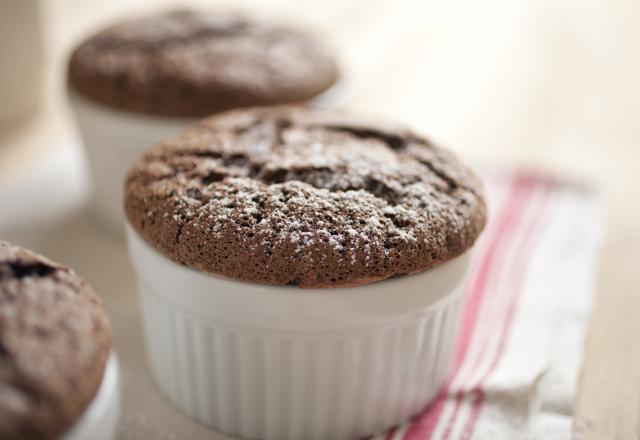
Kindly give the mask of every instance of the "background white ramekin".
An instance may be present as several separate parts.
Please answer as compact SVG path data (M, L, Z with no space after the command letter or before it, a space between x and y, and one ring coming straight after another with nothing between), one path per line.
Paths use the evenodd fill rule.
M91 205L93 213L100 224L116 232L122 232L124 224L123 209L123 201L124 181L129 168L136 158L148 148L177 134L188 125L197 121L196 118L158 117L118 110L90 101L69 89L69 101L75 116L86 154L92 181L92 191Z
M120 387L119 368L116 355L112 353L107 363L102 382L98 391L92 402L72 428L63 435L61 440L113 440L116 434L118 422L120 414Z
M247 283L210 276L172 262L143 241L131 227L127 227L129 248L137 274L147 343L153 374L162 391L183 411L203 423L223 432L255 439L352 439L379 432L410 418L432 400L445 380L452 360L462 299L462 286L469 261L468 253L429 271L353 288L325 289L302 289L291 286L273 286Z
M186 127L202 118L159 116L142 114L114 109L83 97L69 88L68 93L70 105L73 111L86 153L93 186L92 211L99 223L116 232L122 233L124 225L123 208L123 192L124 180L131 165L144 151L162 141L180 133ZM326 108L339 106L345 102L346 90L345 80L341 80L325 92L306 103L316 107Z

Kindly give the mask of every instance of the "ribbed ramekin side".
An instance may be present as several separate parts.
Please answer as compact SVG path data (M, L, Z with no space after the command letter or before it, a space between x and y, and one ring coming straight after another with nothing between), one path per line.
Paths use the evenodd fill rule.
M140 288L149 356L156 381L168 398L189 415L214 429L251 439L350 439L382 431L411 417L432 400L445 380L453 354L461 297L458 293L435 307L377 326L331 332L289 332L244 328L213 321L182 310L142 283Z

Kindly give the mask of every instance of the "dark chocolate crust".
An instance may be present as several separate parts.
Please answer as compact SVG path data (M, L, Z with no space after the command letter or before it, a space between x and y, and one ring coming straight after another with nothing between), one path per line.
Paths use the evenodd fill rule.
M333 55L326 46L305 31L258 21L237 13L176 10L157 15L132 20L106 29L83 42L72 54L68 69L69 85L78 93L100 103L119 109L149 114L183 116L202 116L233 108L299 102L310 99L324 91L335 83L338 73Z
M459 255L472 246L485 225L486 209L480 182L475 175L452 155L406 129L386 126L341 114L320 112L293 107L275 107L232 111L209 118L186 130L183 134L148 151L134 165L127 179L125 207L129 222L142 238L174 261L202 271L240 280L271 284L293 284L308 288L354 286L399 275L423 271Z
M31 252L0 241L0 438L4 440L41 440L56 439L76 421L94 397L101 383L107 360L111 350L111 332L106 316L99 300L87 285L72 271Z

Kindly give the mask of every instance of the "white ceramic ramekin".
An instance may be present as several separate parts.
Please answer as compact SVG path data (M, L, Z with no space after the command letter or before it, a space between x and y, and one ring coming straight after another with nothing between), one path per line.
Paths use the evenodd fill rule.
M254 284L214 277L174 263L155 250L128 226L127 231L130 252L137 274L148 348L153 374L162 391L184 412L203 423L220 431L252 439L294 440L353 439L379 432L406 420L421 410L436 395L446 378L452 359L462 298L462 284L470 259L466 254L427 272L392 279L355 288L315 289Z
M100 224L116 232L122 232L124 223L123 210L123 196L124 180L129 168L136 158L148 148L179 133L184 128L198 119L194 118L184 118L160 117L117 110L91 101L69 90L69 101L74 113L85 150L93 185L92 206L93 213Z
M123 194L124 180L131 165L145 150L166 139L172 137L202 118L190 118L147 115L114 109L83 97L69 88L68 92L70 105L73 111L86 153L93 186L92 211L99 223L116 232L122 233L124 225L123 208ZM308 102L309 105L323 108L336 106L343 102L346 95L344 81L340 81L330 89Z
M98 392L89 406L72 428L63 435L61 440L112 440L115 438L120 412L120 387L119 370L117 358L115 354L111 354L106 367L101 385Z

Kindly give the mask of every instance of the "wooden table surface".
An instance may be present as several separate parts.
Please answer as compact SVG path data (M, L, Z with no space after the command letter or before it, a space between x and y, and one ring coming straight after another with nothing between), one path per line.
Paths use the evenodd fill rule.
M349 107L406 122L474 161L540 168L594 182L602 188L608 210L606 237L575 410L575 437L581 439L640 439L640 220L640 186L637 181L640 170L640 3L636 0L600 0L483 1L365 0L306 2L290 0L255 0L241 3L265 15L308 22L326 32L340 52L350 91ZM58 146L73 130L64 98L64 63L72 44L92 29L119 16L168 2L158 0L139 1L134 8L125 1L56 0L42 3L47 56L43 98L39 111L18 120L0 124L0 186L21 173L33 158Z

